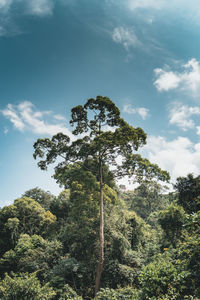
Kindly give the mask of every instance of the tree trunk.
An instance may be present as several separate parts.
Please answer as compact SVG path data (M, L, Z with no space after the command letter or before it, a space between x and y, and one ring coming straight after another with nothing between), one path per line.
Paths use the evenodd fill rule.
M100 229L99 233L100 239L99 258L99 260L97 270L95 286L95 296L99 290L100 286L101 273L102 273L104 258L104 216L103 197L103 187L102 168L102 164L100 161L100 167L99 171L100 175Z

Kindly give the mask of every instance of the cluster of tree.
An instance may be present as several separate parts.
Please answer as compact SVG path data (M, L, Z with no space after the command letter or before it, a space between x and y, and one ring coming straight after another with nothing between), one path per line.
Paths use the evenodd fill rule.
M79 137L72 141L66 136L60 133L50 139L39 139L35 144L34 157L42 159L38 163L41 169L46 169L49 164L56 162L59 157L54 176L58 183L64 186L64 190L57 197L38 188L27 191L11 205L4 207L0 210L0 299L33 300L51 299L55 300L74 299L133 299L138 300L153 299L198 299L200 295L199 281L200 265L200 177L189 176L178 178L175 187L176 193L163 193L163 186L158 181L168 181L169 174L134 152L146 141L146 135L141 128L134 128L126 123L121 117L118 109L110 99L99 96L95 99L89 99L84 106L78 106L72 109L71 125L77 125L73 133ZM125 175L132 176L140 185L133 191L119 191L114 179ZM121 163L117 164L116 159L121 156Z

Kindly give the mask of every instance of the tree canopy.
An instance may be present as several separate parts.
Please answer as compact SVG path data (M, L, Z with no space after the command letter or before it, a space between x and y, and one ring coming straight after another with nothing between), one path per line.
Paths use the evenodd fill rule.
M45 170L49 164L54 163L59 156L63 160L57 164L55 168L55 177L59 183L63 183L67 173L71 169L71 165L75 163L84 163L81 165L87 168L86 160L94 160L97 166L96 170L99 181L100 201L100 237L99 260L96 279L95 289L95 293L99 290L100 282L104 259L104 214L103 201L104 171L103 166L107 165L115 167L112 171L113 176L120 177L127 175L131 176L135 175L139 179L146 177L151 177L156 176L160 180L169 180L169 175L166 171L162 171L157 165L152 164L146 159L142 158L139 154L135 154L139 147L143 146L146 142L146 133L140 127L135 128L128 124L120 115L120 111L114 103L107 97L97 96L96 99L90 98L83 106L79 105L71 109L71 117L70 124L75 127L72 133L79 137L70 142L70 138L62 133L53 136L51 140L47 138L43 139L38 139L34 145L34 158L40 158L38 165L41 169ZM123 162L118 165L117 160L120 156Z

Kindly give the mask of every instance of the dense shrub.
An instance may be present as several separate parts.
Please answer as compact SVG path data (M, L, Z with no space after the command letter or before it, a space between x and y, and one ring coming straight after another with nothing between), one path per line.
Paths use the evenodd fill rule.
M134 300L138 299L138 292L134 289L130 287L125 287L127 288L111 289L107 288L103 289L100 290L95 298L95 300L112 300L110 299L117 300Z
M169 298L172 299L183 299L186 288L185 283L190 273L186 271L181 270L181 268L167 253L162 255L158 255L154 261L143 267L140 273L139 277L139 281L141 285L143 299L148 299L151 297L155 297L151 299L160 299L157 297L161 297L167 295L172 291L176 296L176 298Z
M43 286L41 286L40 282L37 278L35 273L30 274L26 273L16 274L12 273L10 277L7 273L4 278L0 283L0 299L3 300L37 300L47 300L52 299L55 294L55 293L51 287L50 288L48 283Z

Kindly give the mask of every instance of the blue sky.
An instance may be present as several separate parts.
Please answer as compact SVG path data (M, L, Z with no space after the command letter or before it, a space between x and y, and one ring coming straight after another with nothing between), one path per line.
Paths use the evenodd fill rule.
M56 194L60 189L51 177L52 171L42 172L32 157L33 151L33 143L40 137L50 137L61 130L70 136L70 110L74 105L82 104L89 98L101 95L110 97L120 109L124 118L133 126L141 126L148 134L148 143L141 152L148 158L170 172L173 182L179 176L184 176L191 172L199 176L200 170L200 4L198 0L176 0L172 2L164 0L28 0L0 0L0 172L0 206L8 204L29 189L37 186Z

